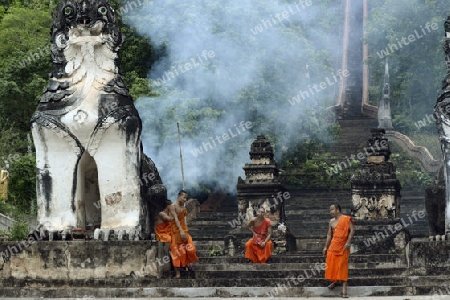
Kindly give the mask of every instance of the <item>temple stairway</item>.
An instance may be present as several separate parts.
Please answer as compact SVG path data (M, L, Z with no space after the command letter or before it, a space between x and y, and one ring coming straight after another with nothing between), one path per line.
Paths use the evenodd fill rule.
M342 204L344 214L350 214L350 190L299 190L288 190L291 197L285 201L286 224L297 239L297 251L280 254L274 253L268 263L263 265L248 263L244 257L243 249L236 249L234 256L210 256L214 244L224 249L224 237L229 234L238 219L236 199L229 198L207 211L200 212L188 226L197 249L199 260L194 267L194 273L182 271L182 279L171 279L173 274L168 273L161 278L131 276L121 279L55 280L50 284L34 279L2 282L0 297L92 297L275 297L326 297L339 296L340 288L330 291L325 287L329 284L323 277L323 264L325 260L321 253L325 239L329 214L329 205L337 200ZM430 265L427 271L409 267L405 253L393 253L387 254L355 254L350 255L348 292L351 297L364 296L390 296L429 295L440 290L445 292L450 280L450 270L436 268ZM423 191L402 191L401 216L406 220L413 210L423 210L424 204ZM427 231L427 220L421 219L409 226L414 242L426 241ZM252 236L249 232L240 236L242 244Z
M194 273L182 272L182 279L176 280L167 278L159 279L145 278L139 279L140 285L145 286L147 295L173 297L189 296L206 297L294 296L298 297L329 296L339 296L340 288L331 291L326 288L328 283L323 278L321 267L324 259L321 253L325 239L327 228L327 222L330 218L328 210L330 203L338 200L343 206L343 213L350 214L350 191L341 190L331 191L311 191L297 190L290 191L291 197L286 203L286 217L288 226L297 239L298 251L284 254L274 254L267 264L251 264L245 259L242 248L236 250L235 256L209 256L214 245L224 248L224 238L233 228L233 220L237 220L237 205L232 203L217 207L215 211L200 212L189 226L200 260L195 264ZM390 254L352 254L350 258L349 273L349 296L360 296L383 295L389 296L400 295L426 295L438 290L450 280L450 271L445 271L445 275L433 276L420 276L410 269L404 253L392 253ZM402 203L402 218L406 218L414 210L423 210L424 200L418 191L403 194ZM415 240L424 240L427 234L427 221L423 218L407 226ZM250 232L245 236L241 236L243 244L251 236Z

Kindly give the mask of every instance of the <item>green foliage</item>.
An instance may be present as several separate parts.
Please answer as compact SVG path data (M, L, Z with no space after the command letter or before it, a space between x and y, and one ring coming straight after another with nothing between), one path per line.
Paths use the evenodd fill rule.
M24 217L16 219L16 222L12 227L8 235L8 239L11 241L16 241L25 240L27 237L29 232L28 231L28 224Z
M419 146L423 146L427 148L432 156L437 160L443 160L443 156L439 139L436 132L437 131L436 127L428 128L429 132L427 133L419 132L409 135L410 139L414 141L415 145Z
M22 132L16 128L15 124L4 117L0 116L0 164L3 168L4 164L4 161L7 160L9 165L10 164L15 161L17 157L27 152L28 143L26 137L26 133Z
M209 253L209 256L223 256L224 254L221 247L218 245L214 244L213 246L212 244L212 248Z
M51 20L49 11L44 9L38 10L29 7L25 7L15 4L8 9L8 12L0 22L0 63L0 116L3 121L7 118L15 121L16 130L24 132L28 130L29 126L29 120L35 108L37 100L41 93L47 82L48 73L51 68L49 50L49 31Z
M0 213L1 213L8 216L12 215L13 211L14 211L14 207L8 201L4 199L0 199Z
M319 189L323 189L350 188L350 181L351 175L360 167L360 161L356 160L351 161L350 165L345 161L346 167L339 167L339 163L342 162L342 158L337 157L330 152L326 145L322 144L319 140L309 140L298 144L295 148L284 153L280 165L284 183L287 187L306 189L306 188ZM332 171L332 169L337 170L337 173Z
M441 87L441 81L445 76L445 63L442 49L443 41L443 22L450 13L448 1L444 0L427 1L419 0L369 0L371 8L365 41L368 43L371 55L368 61L371 79L371 99L375 98L375 103L381 96L381 92L376 93L383 83L385 59L382 54L381 50L389 50L389 62L391 93L390 97L394 128L406 134L412 133L415 129L413 122L423 119L426 114L432 114L433 107ZM416 39L412 42L408 40L409 36ZM426 28L427 23L432 24L433 27Z
M10 201L14 204L18 211L25 213L32 213L32 206L36 207L36 174L35 172L36 164L34 156L25 155L11 165L10 169L9 196Z
M129 72L124 75L124 81L126 85L131 87L130 89L130 93L133 98L136 99L147 96L153 96L157 95L150 89L150 81L146 78L142 78L138 76L137 72L133 71Z
M397 169L396 173L397 177L401 184L403 188L424 188L431 184L433 179L429 173L422 171L420 165L416 162L404 152L397 149L391 156L389 160L393 162Z

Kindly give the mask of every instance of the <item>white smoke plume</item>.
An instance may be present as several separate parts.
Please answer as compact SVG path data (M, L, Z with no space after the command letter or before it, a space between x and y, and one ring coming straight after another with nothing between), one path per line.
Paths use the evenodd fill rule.
M144 151L154 160L169 191L169 198L175 199L177 191L181 188L181 175L176 121L180 123L182 138L184 173L188 190L202 185L234 194L238 176L243 176L242 166L251 161L248 154L251 142L260 134L267 135L280 156L282 150L297 142L309 134L308 127L313 131L326 125L326 121L320 118L327 107L333 104L338 84L333 82L340 67L341 29L343 14L341 1L318 0L276 1L241 0L237 1L171 0L154 0L143 4L123 16L124 21L137 29L139 33L149 37L155 49L164 49L166 54L154 64L148 75L160 97L141 98L135 102L144 124L143 134ZM304 97L299 101L291 103L301 92ZM326 88L316 87L329 78ZM230 138L224 141L226 133Z

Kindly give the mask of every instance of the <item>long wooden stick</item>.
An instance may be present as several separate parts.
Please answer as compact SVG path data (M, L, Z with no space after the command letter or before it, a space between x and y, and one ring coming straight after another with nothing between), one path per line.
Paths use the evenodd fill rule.
M180 154L181 171L182 175L182 185L184 191L184 171L183 166L182 153L181 146L180 129L179 124L177 121L178 135L179 142Z

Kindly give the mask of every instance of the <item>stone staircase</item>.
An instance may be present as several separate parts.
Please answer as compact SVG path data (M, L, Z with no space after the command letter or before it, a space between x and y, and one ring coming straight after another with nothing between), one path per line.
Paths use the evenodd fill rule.
M290 190L291 198L285 203L287 224L297 239L298 251L281 254L274 254L267 264L251 264L244 257L243 249L237 251L234 256L209 256L213 245L224 247L224 238L233 229L232 222L237 216L237 205L232 200L212 211L198 213L196 218L189 225L200 261L194 265L194 272L182 271L182 279L169 279L174 275L166 273L163 278L143 277L129 277L121 279L63 280L55 280L50 283L36 279L18 280L6 280L1 283L0 297L111 297L231 297L339 297L340 288L331 291L326 288L328 282L323 278L324 258L321 253L327 229L327 222L330 218L328 211L329 205L337 199L343 207L343 213L350 214L350 190L320 191ZM362 254L354 253L350 256L349 273L349 287L348 292L351 297L366 296L387 296L430 295L448 285L450 277L450 270L445 268L411 268L414 258L409 262L405 253L378 254ZM404 192L402 202L402 217L406 218L414 210L419 211L424 207L423 192ZM421 219L409 228L414 239L425 243L427 232L427 220ZM242 242L251 237L249 232L247 236L242 236Z
M298 251L279 255L274 254L266 265L247 263L242 250L234 256L208 256L214 244L224 248L223 238L232 230L232 220L237 218L237 206L234 211L231 205L225 210L219 209L214 212L201 212L190 225L190 232L196 245L200 259L195 268L195 276L178 281L177 287L198 287L197 293L206 293L210 296L219 295L223 297L245 296L295 296L300 297L325 296L339 296L339 289L330 292L326 287L327 281L323 279L323 271L321 267L324 262L324 258L321 253L327 230L327 222L330 218L328 210L331 203L338 201L343 207L343 213L350 214L350 190L322 191L313 191L297 190L290 191L291 197L286 203L285 209L287 224L297 239ZM431 291L433 286L436 290L450 277L446 276L436 276L432 279L427 276L412 276L404 253L394 253L390 254L352 254L350 261L349 295L354 296L387 295L411 295L423 291ZM423 210L424 204L423 193L411 192L405 194L402 200L402 217L406 219L413 210ZM409 227L413 237L423 237L427 235L427 221L424 217ZM164 280L158 286L174 287L172 280ZM172 288L169 296L177 296L176 291Z

